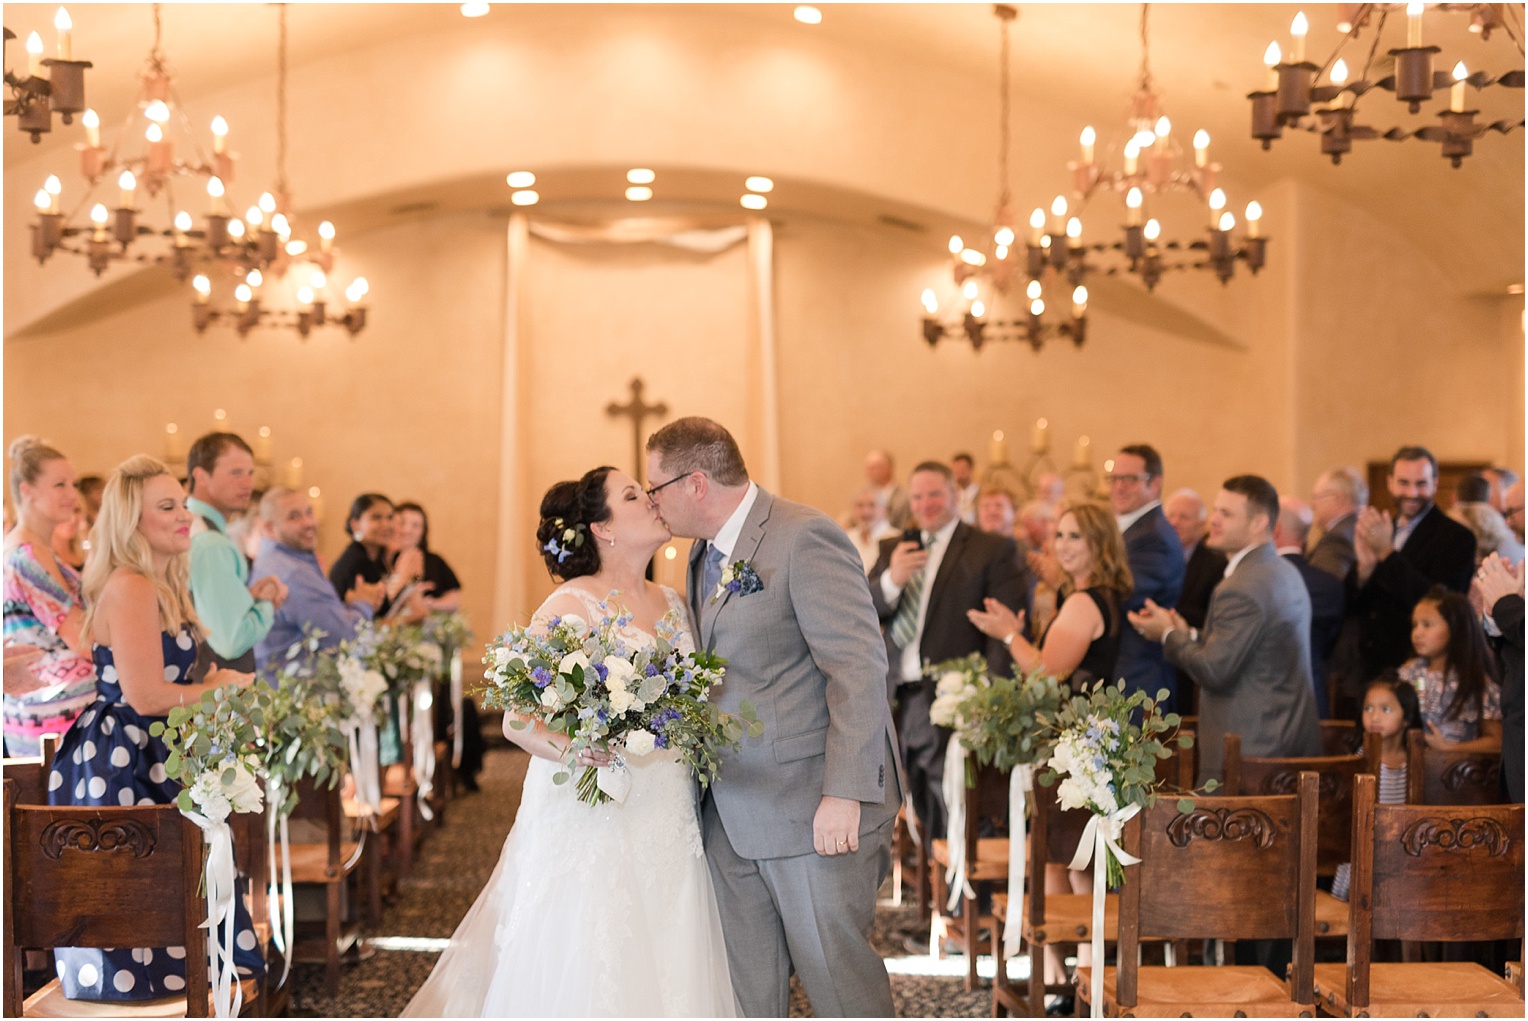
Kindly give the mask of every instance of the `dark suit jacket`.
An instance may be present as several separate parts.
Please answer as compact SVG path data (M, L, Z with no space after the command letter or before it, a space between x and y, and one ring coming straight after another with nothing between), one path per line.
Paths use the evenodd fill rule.
M1185 567L1180 540L1159 507L1155 507L1132 524L1123 534L1128 560L1135 585L1124 607L1127 611L1139 610L1148 597L1164 608L1177 607L1183 586ZM1170 692L1169 704L1163 707L1164 712L1176 710L1177 673L1164 659L1161 645L1143 638L1127 626L1123 631L1115 675L1125 680L1128 691L1144 690L1153 699L1162 687Z
M1508 803L1522 803L1524 799L1524 681L1525 659L1524 622L1525 603L1523 597L1514 594L1500 598L1491 609L1491 617L1503 635L1495 642L1502 670L1501 699L1503 735L1502 742L1502 776Z
M1186 563L1182 589L1176 609L1191 627L1202 627L1206 619L1212 593L1223 577L1227 562L1225 555L1208 547L1202 538L1195 546Z
M1312 677L1318 715L1323 719L1331 715L1327 681L1327 666L1341 631L1345 606L1345 594L1343 582L1313 565L1303 555L1296 553L1285 553L1284 558L1298 570L1311 600L1312 610L1310 637Z
M1345 578L1355 563L1354 537L1357 513L1350 513L1337 520L1320 538L1310 551L1308 560L1311 565L1332 575L1340 580Z
M1356 565L1347 577L1347 595L1359 623L1360 656L1367 677L1372 678L1386 669L1399 666L1414 655L1410 640L1412 608L1437 583L1458 592L1467 592L1474 569L1475 539L1471 531L1433 506L1422 516L1404 547L1378 564L1365 586L1358 586Z
M920 660L935 663L981 651L994 673L1007 673L1013 664L1008 650L1000 640L983 635L967 618L966 610L983 608L985 597L995 598L1013 610L1029 610L1025 580L1018 567L1016 545L1013 539L980 531L962 522L956 525L933 582L920 647ZM893 644L889 631L901 600L888 604L882 591L881 578L889 566L890 555L902 538L895 537L882 540L879 557L869 576L870 591L884 629L889 663L888 684L892 692L901 681L901 651Z
M1310 676L1310 600L1297 570L1278 556L1271 542L1252 549L1214 592L1207 621L1196 642L1183 630L1170 631L1163 645L1168 659L1191 675L1199 687L1199 725L1196 744L1200 757L1200 780L1221 775L1224 734L1239 733L1244 754L1262 757L1320 756L1321 739Z

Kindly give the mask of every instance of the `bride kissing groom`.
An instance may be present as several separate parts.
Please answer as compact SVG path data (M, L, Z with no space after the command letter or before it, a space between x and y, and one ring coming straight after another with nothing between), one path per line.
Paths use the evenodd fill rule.
M568 756L569 736L506 712L505 736L532 754L518 815L492 876L404 1016L786 1016L791 973L798 974L817 1016L891 1016L893 1007L887 972L869 940L878 889L890 869L892 825L903 796L885 687L886 652L859 557L844 531L822 513L775 496L751 482L737 444L724 427L705 418L684 418L659 429L647 442L649 490L621 471L602 466L551 488L543 498L536 542L559 586L533 616L531 628L616 615L623 645L652 648L657 635L673 633L680 652L702 648L727 660L725 678L710 696L723 713L739 714L749 702L764 730L735 748L720 747L717 774L703 792L672 748L624 759L631 783L623 801L586 805L571 784L555 782ZM685 598L644 578L649 560L674 535L694 538ZM575 757L581 766L607 765L610 754L591 750Z

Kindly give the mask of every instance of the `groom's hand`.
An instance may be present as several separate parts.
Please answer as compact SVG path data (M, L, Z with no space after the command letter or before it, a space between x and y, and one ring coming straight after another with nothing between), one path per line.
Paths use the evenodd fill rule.
M814 846L817 853L826 856L855 852L859 849L858 831L861 809L859 801L831 796L823 796L814 818Z

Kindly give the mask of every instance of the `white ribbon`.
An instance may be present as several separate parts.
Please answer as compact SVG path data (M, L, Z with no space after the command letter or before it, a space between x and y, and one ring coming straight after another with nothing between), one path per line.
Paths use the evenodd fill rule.
M1022 940L1022 924L1027 858L1027 792L1033 790L1033 767L1028 764L1016 766L1010 775L1009 796L1010 843L1008 870L1008 900L1004 924L1003 961L998 962L998 967L1005 967L1004 962L1018 954Z
M355 782L355 795L363 816L373 817L381 810L381 784L377 724L370 716L363 718L352 718L347 725L347 740L349 747L351 773Z
M597 787L618 804L624 804L632 785L632 776L624 760L618 757L608 766L598 767L596 775Z
M271 779L267 795L268 878L268 903L272 910L272 938L283 957L284 967L281 983L285 984L291 968L294 942L294 903L289 834L289 815L280 809L284 796L278 779Z
M236 875L231 830L225 820L214 821L193 811L182 812L202 830L207 848L205 879L208 916L200 927L208 930L209 975L212 987L214 1015L219 1018L237 1017L242 1003L242 989L239 983L234 958L236 915ZM220 937L218 930L219 923L224 927ZM188 996L197 994L188 988Z
M952 735L947 747L942 789L947 811L946 839L949 861L945 875L949 890L947 909L953 913L963 895L974 899L975 893L967 878L965 827L965 780L967 752L958 735Z
M463 659L461 650L457 649L452 653L449 676L449 696L451 700L451 710L455 724L453 728L452 769L458 769L461 763L464 744L464 725L462 717L463 687Z
M416 682L410 728L413 757L412 771L417 788L417 799L420 813L425 821L433 821L433 810L428 803L433 791L433 779L435 771L434 736L432 717L429 711L433 701L433 680L426 679Z
M1123 851L1118 842L1124 823L1139 812L1139 805L1129 805L1109 815L1094 813L1090 817L1069 868L1079 870L1086 868L1091 858L1094 867L1091 936L1092 961L1090 980L1090 1017L1103 1018L1103 1004L1105 901L1107 890L1107 857L1110 852L1122 866L1137 864L1140 859Z

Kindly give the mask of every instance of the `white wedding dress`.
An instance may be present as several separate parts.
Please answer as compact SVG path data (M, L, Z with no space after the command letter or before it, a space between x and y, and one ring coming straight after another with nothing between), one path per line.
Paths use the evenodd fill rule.
M568 783L553 784L560 764L535 756L528 765L520 808L492 877L458 927L434 971L403 1012L405 1017L646 1016L738 1016L713 888L696 816L693 778L674 752L660 750L643 757L625 757L633 782L624 802L591 806L576 799L576 765ZM601 619L598 601L566 583L552 595L571 593L583 600L590 623ZM620 636L630 645L653 643L653 636L630 626ZM664 589L678 620L686 620L685 604L671 589ZM685 628L678 642L686 653L694 646Z

